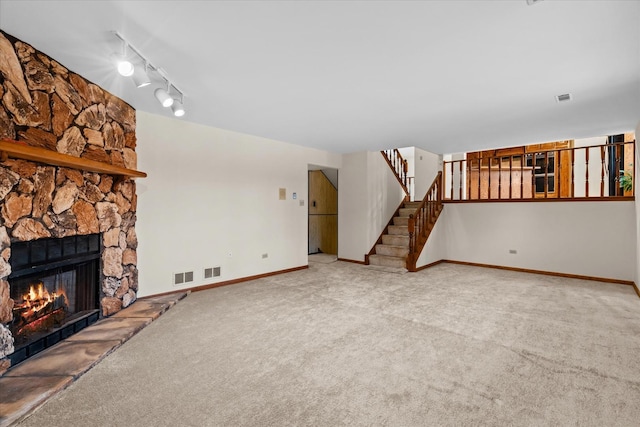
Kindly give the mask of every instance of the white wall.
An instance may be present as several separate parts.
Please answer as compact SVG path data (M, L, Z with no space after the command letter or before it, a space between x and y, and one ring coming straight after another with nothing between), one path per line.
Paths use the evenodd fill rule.
M542 202L538 203L485 203L447 204L440 219L445 227L447 259L461 261L623 280L633 280L637 272L636 209L633 202ZM518 251L515 255L509 253L510 248Z
M340 186L338 194L338 257L351 260L364 261L364 256L371 248L390 219L404 197L404 193L395 176L379 151L375 152L360 152L343 155L340 173Z
M442 170L442 156L417 148L415 148L414 158L415 184L414 196L416 201L421 201L424 197L427 191L433 182L438 172Z
M368 191L366 186L367 172L367 151L342 155L342 167L339 172L340 184L338 195L338 257L353 260L363 260L363 256L369 249L363 249L367 244L366 206L368 205Z
M308 164L337 168L341 167L341 156L317 150L190 123L137 111L138 168L148 173L147 178L137 180L138 205L136 230L139 238L138 263L140 274L139 296L172 291L181 287L172 285L173 273L194 271L194 282L181 286L189 287L218 282L307 265L308 220L307 216ZM220 266L222 275L218 278L203 279L203 268ZM279 188L286 188L286 201L279 200ZM293 200L292 192L297 192L297 200ZM267 252L268 258L261 258Z
M441 260L448 259L447 254L447 244L446 227L443 219L446 213L448 207L445 205L444 209L437 221L416 263L416 267L420 267Z

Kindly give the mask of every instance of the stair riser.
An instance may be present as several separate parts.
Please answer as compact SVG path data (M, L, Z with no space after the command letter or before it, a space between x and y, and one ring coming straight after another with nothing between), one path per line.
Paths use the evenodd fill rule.
M402 208L400 209L399 210L399 216L404 217L408 217L412 214L415 213L415 209L410 209Z
M404 226L397 226L393 225L388 227L388 234L393 235L402 235L409 236L408 227Z
M421 202L408 202L403 205L403 208L408 209L413 209L414 211L420 206Z
M403 258L407 256L409 252L409 249L405 247L400 247L385 245L376 245L376 254L390 256Z
M377 257L376 255L372 255L369 260L371 265L375 265L388 267L405 268L406 266L406 261L401 258L387 258Z
M408 247L409 243L409 237L402 236L398 235L383 235L382 238L383 244L388 245Z
M409 218L407 217L394 217L393 220L393 225L400 226L407 226Z

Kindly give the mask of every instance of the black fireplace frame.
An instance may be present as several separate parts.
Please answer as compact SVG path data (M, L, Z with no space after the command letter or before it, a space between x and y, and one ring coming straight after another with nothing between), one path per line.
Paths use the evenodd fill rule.
M71 236L60 238L49 238L30 241L20 241L12 242L10 263L13 271L8 278L10 286L12 280L28 278L45 272L65 269L69 266L95 261L97 265L95 269L95 307L71 317L60 327L44 333L23 345L17 347L13 353L8 356L13 366L96 322L100 317L99 303L100 285L100 259L102 251L101 234Z

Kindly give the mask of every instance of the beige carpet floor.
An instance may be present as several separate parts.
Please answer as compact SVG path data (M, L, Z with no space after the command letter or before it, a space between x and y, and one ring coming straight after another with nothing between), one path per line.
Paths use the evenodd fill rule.
M372 270L356 264L337 262L329 264L311 263L310 269L191 294L21 423L25 426L452 426L472 425L563 426L638 426L640 422L640 301L630 286L601 283L448 264L442 264L422 272L400 275Z

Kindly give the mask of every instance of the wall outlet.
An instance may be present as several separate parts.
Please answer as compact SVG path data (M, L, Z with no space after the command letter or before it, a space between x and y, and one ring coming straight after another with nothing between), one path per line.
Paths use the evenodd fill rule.
M262 259L264 259L268 258L268 253L264 253L263 255L262 253Z
M305 204L304 200L300 200L299 203L300 206L304 206Z
M515 249L509 249L509 254L517 254L517 250Z

